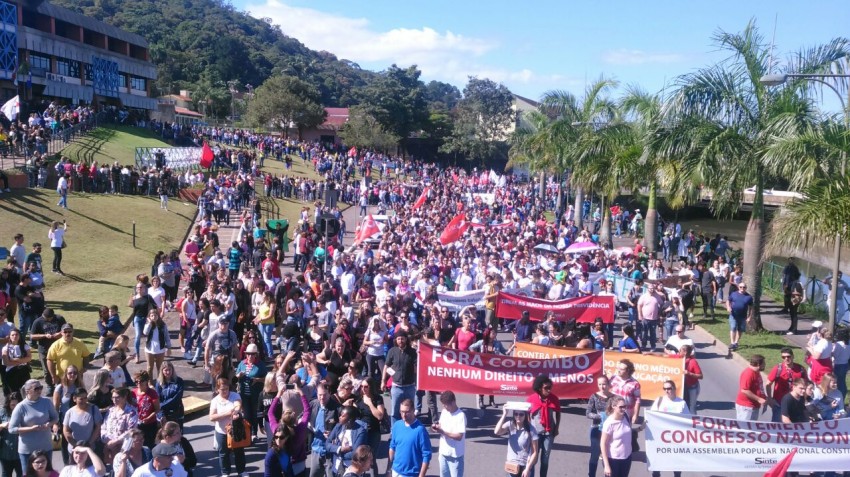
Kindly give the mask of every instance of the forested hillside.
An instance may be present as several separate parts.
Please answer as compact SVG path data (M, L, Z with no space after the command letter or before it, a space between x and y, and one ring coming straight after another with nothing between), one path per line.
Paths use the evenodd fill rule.
M176 93L180 89L194 90L194 98L226 103L230 100L227 82L236 80L242 92L247 84L258 86L274 74L285 74L298 77L316 86L320 91L323 104L329 106L348 106L356 102L353 91L363 87L375 74L347 61L337 59L332 53L311 51L296 39L287 36L276 26L238 11L226 2L219 0L49 0L54 3L145 37L150 43L151 60L157 65L159 77L156 84L156 94Z

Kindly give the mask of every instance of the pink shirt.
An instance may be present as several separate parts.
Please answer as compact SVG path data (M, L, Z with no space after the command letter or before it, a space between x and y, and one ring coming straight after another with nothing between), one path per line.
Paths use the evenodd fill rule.
M650 293L645 293L640 298L638 302L638 308L640 309L643 320L658 320L659 316L659 309L660 307L657 299Z
M610 443L608 457L612 459L617 459L621 460L626 459L632 454L632 433L631 424L625 416L618 420L612 416L608 416L602 427L602 433L610 436Z

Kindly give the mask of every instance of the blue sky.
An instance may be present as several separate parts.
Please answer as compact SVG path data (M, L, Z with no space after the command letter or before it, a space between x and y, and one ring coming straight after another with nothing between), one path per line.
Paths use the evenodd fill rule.
M403 66L418 64L425 82L434 79L451 83L462 89L471 74L503 83L516 94L536 99L548 90L561 89L580 94L587 83L603 75L624 84L637 84L652 92L671 87L677 76L710 65L726 57L711 40L716 31L739 32L754 18L767 42L774 41L777 58L784 60L790 53L850 34L850 9L845 1L739 1L717 0L709 2L673 1L539 1L533 2L479 1L297 0L232 0L235 7L260 18L271 18L284 32L316 50L327 50L366 69L381 70L394 63Z

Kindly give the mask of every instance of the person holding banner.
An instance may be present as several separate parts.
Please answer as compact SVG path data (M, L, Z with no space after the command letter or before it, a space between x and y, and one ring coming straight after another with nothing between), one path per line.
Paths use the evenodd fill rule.
M606 410L607 416L602 425L600 444L605 477L628 477L632 461L632 428L629 416L626 411L629 407L623 397L619 396L610 397Z
M664 395L658 397L653 403L650 410L676 414L689 415L691 414L690 410L686 401L676 395L676 384L671 380L666 380L663 384ZM660 471L652 471L652 477L660 477ZM673 477L681 477L681 471L673 471Z
M607 403L615 395L609 390L610 384L608 378L602 375L597 380L598 391L591 395L588 401L586 412L586 417L592 421L590 432L590 455L588 463L588 473L589 477L596 477L597 470L601 452L601 433L602 425L607 416Z
M484 331L482 339L472 344L469 348L470 351L481 353L501 355L507 355L508 353L503 344L497 339L497 330L489 327ZM483 395L477 395L478 405L478 409L485 409L486 407L483 401ZM497 407L494 399L494 395L489 395L489 406Z
M554 439L558 435L562 412L559 398L552 392L553 382L547 374L542 374L535 377L532 386L534 393L527 398L527 402L531 404L529 411L531 416L532 424L537 432L538 436L537 460L540 464L540 477L547 477L548 473L549 461ZM533 465L532 470L530 476L534 476Z
M693 415L697 415L697 404L700 391L700 385L699 381L703 378L703 373L696 359L693 355L695 347L691 344L686 344L681 347L680 354L685 357L684 364L684 386L683 397L687 403L690 410Z
M506 473L511 477L529 477L533 472L533 468L536 462L538 454L538 433L529 421L528 412L519 410L513 410L513 420L507 420L507 406L502 411L499 421L495 425L494 432L496 436L503 436L508 433L508 446L505 467Z

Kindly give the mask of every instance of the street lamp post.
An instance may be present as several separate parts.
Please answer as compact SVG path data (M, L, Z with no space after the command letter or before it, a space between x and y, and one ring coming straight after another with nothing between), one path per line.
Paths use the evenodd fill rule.
M843 108L845 129L850 131L850 96L845 100L840 92L836 87L825 80L827 78L850 78L850 74L770 74L762 76L760 82L767 86L777 86L786 83L789 78L796 78L819 83L826 86L836 93ZM836 232L832 270L831 290L829 296L828 310L829 314L829 329L832 333L835 328L837 316L837 302L842 238L840 230ZM842 151L841 170L842 175L846 175L846 151Z

